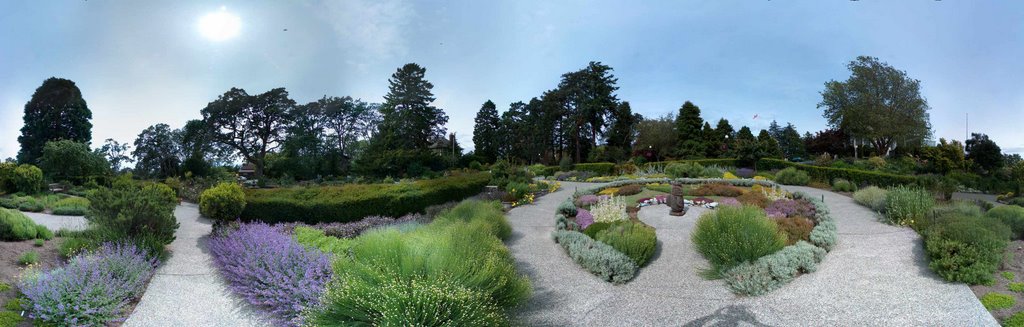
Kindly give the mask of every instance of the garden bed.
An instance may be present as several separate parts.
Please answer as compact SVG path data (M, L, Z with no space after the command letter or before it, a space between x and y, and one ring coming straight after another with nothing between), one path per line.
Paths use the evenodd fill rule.
M1008 307L990 309L990 311L995 318L1001 322L1020 312L1024 311L1024 241L1017 240L1009 243L1006 249L1006 253L1001 269L993 274L994 282L990 285L972 285L971 288L975 295L980 299L992 293L1007 295L1011 296L1015 300Z

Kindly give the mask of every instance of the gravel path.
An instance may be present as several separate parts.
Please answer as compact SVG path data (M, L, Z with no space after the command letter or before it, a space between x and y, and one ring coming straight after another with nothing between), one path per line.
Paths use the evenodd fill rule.
M83 216L60 216L43 213L21 212L24 214L36 223L42 225L55 232L61 229L74 230L84 230L87 226L87 222Z
M534 297L516 314L525 325L636 326L666 325L707 326L714 325L797 326L847 325L872 326L932 325L937 326L997 326L996 320L982 307L967 285L947 283L938 278L927 268L919 236L910 229L894 227L877 222L875 214L842 195L805 187L786 187L819 197L823 195L837 222L840 238L838 247L827 256L817 272L802 276L780 289L765 296L750 298L734 296L722 282L702 280L696 272L708 264L692 247L689 237L695 221L703 209L692 209L683 217L670 217L666 206L649 207L640 211L640 219L657 228L659 247L652 262L641 270L635 279L624 285L616 286L603 282L578 266L551 239L554 209L577 188L590 187L594 184L563 183L563 189L538 199L536 204L513 209L508 216L515 230L509 246L521 271L529 276L534 287Z
M213 265L211 256L205 249L205 238L210 234L213 222L200 216L196 205L187 203L178 206L174 212L181 227L175 232L176 238L169 246L171 254L170 258L159 267L156 275L152 278L144 295L124 326L266 326L260 316L245 303L230 292Z

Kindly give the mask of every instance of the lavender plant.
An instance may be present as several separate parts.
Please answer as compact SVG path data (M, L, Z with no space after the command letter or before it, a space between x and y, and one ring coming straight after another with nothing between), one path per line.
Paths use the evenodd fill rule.
M317 250L305 248L279 229L262 223L242 224L237 230L209 240L208 246L214 258L214 262L230 285L230 289L258 307L271 313L282 325L297 326L302 324L301 313L304 309L318 305L319 297L332 274L329 256Z
M415 222L424 222L428 219L422 214L409 214L398 218L385 217L381 216L370 216L358 221L343 223L338 222L330 223L320 223L313 225L308 225L296 222L279 224L275 225L281 229L285 233L290 234L295 227L300 226L305 226L323 231L325 235L342 238L354 238L367 231L374 228L405 224Z
M765 209L766 214L770 216L794 217L798 216L807 218L811 218L815 217L815 206L806 200L801 200L781 199L773 202L767 207Z
M131 301L141 295L147 282L154 274L157 261L147 256L145 251L131 244L113 243L105 243L94 252L73 257L66 266L46 272L30 271L25 274L18 287L29 301L28 310L30 317L50 323L73 326L102 325L125 320L125 310Z

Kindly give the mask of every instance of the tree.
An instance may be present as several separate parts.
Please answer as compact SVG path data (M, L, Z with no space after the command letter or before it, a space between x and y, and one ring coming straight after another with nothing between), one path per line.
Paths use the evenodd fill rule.
M563 130L572 141L568 146L573 152L577 163L582 162L591 148L595 147L605 125L607 118L617 105L618 99L614 92L619 88L616 86L617 80L611 72L612 68L599 62L590 62L587 67L579 71L563 74L554 99L560 100L564 115L566 128Z
M972 137L965 142L966 148L966 159L970 160L980 168L985 175L1002 167L1004 163L1001 148L985 134L972 133Z
M705 122L702 129L703 143L705 147L705 157L710 158L718 158L721 153L720 143L721 141L719 136L716 130L712 128L709 122Z
M180 151L178 144L175 140L175 134L167 124L157 124L148 127L142 131L134 142L135 149L132 154L137 163L134 171L143 176L160 178L176 176L181 163L179 155Z
M379 112L380 104L369 103L346 96L344 97L325 97L315 102L324 117L323 127L326 133L333 135L333 142L329 142L347 161L358 156L358 143L369 139L380 123L382 118Z
M18 156L18 161L22 163L37 163L42 154L46 142L63 139L89 144L91 140L91 121L92 115L79 89L72 80L52 77L43 82L41 86L35 90L30 100L24 107L24 125L18 140L21 146Z
M638 151L643 151L647 160L660 161L667 154L674 150L676 146L675 125L675 118L671 113L657 118L641 120L637 125L637 136L634 148Z
M606 144L607 144L607 159L616 162L622 161L628 158L632 152L634 140L636 139L637 130L636 127L637 123L643 119L642 115L632 112L629 102L623 101L617 105L611 116L611 122L607 134Z
M963 145L958 141L954 140L947 142L944 138L940 138L940 142L935 146L922 149L922 158L926 160L931 171L942 174L946 174L952 171L966 169L966 162Z
M717 151L717 157L729 156L732 149L732 143L735 139L734 130L728 120L721 118L718 122L715 129L715 135Z
M760 157L760 152L761 148L758 141L747 126L743 126L736 135L734 143L734 149L732 152L737 159L739 164L748 167L754 164Z
M90 150L88 145L70 140L48 141L44 148L39 167L51 181L68 181L80 185L92 177L100 177L110 175L110 165L102 154Z
M778 124L776 120L773 120L770 124L768 130L769 135L774 138L779 142L780 146L783 146L782 142L782 138L783 128Z
M758 159L767 157L768 158L783 158L783 154L782 150L779 145L776 141L767 130L761 130L757 138L758 144L759 144ZM801 144L803 142L798 142Z
M804 141L792 123L787 123L786 127L782 129L779 139L779 145L785 158L792 160L797 159L807 159L808 155ZM840 142L840 144L845 144L845 142Z
M703 120L700 115L700 109L690 101L686 101L680 108L676 121L677 148L676 155L682 158L698 158L703 157L705 150L703 142L704 137L702 131Z
M235 150L246 161L255 165L255 178L263 178L266 154L280 146L286 128L289 124L290 112L295 106L295 102L288 97L288 92L283 88L277 88L258 95L249 95L241 88L232 88L202 109L203 120L209 127L214 140Z
M497 144L497 157L503 157L510 160L517 158L521 160L529 159L529 154L525 152L528 146L526 142L530 138L532 131L529 125L529 115L526 104L522 102L516 102L509 105L509 109L501 115L498 126L498 133L495 137Z
M268 167L273 167L273 171L279 176L287 174L291 177L304 180L312 179L322 174L335 175L340 173L339 164L328 162L327 157L328 148L325 139L326 134L324 124L326 120L323 109L315 102L304 105L299 105L292 109L289 115L291 124L286 127L286 136L281 144L281 150L278 156L272 157L279 160L268 160Z
M501 119L499 118L496 106L492 101L488 100L482 106L476 115L473 135L474 149L474 153L478 156L485 159L487 163L493 163L498 157L499 150L502 144L500 139L501 127Z
M920 81L908 77L906 72L898 70L874 57L861 56L847 65L852 74L845 82L831 81L825 83L825 90L821 92L822 99L817 108L824 108L823 116L827 119L830 126L842 130L854 138L870 142L881 155L887 155L896 145L922 144L931 134L927 101L920 95Z
M103 145L98 149L96 151L105 157L110 164L114 172L120 172L124 168L123 165L132 161L129 151L131 147L130 145L120 143L113 139L109 138L105 140Z
M173 132L174 138L180 152L179 157L182 163L181 167L182 173L191 173L197 176L207 176L210 172L211 166L228 164L232 161L234 149L224 144L215 141L212 129L203 120L190 120L181 128Z
M816 133L813 137L805 138L804 145L808 153L808 157L799 157L803 159L808 159L810 155L816 156L825 153L841 156L849 156L853 154L853 149L849 141L850 137L840 129L827 129Z

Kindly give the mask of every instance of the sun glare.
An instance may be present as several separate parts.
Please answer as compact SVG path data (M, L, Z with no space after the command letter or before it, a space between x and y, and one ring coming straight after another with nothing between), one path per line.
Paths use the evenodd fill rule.
M198 29L201 34L208 39L214 41L222 41L233 38L239 34L241 26L241 21L239 17L227 11L225 7L221 7L220 11L209 13L199 19Z

